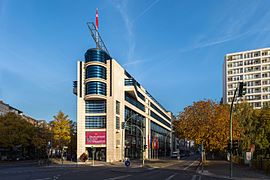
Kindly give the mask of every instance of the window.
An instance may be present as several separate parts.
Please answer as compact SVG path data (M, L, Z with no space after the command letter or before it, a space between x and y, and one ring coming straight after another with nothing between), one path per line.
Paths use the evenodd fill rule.
M85 112L88 113L106 113L106 101L104 100L88 100L86 101L85 102Z
M92 82L87 82L86 85L86 95L91 94L97 94L106 95L106 84L102 82L96 81L90 81Z
M120 119L117 115L116 118L116 129L120 129Z
M171 121L171 119L157 107L152 103L150 101L150 106L154 109L166 119L169 121Z
M127 93L125 93L125 99L126 101L140 109L140 110L145 111L145 106L134 98Z
M106 128L106 116L86 116L85 121L85 128L88 129L95 129Z
M102 66L96 65L90 65L92 66L87 66L86 69L86 78L99 78L106 79L106 68Z
M89 49L85 54L85 60L86 64L88 62L93 62L93 61L97 62L101 62L106 63L106 59L107 60L111 59L109 55L105 52L103 50L97 49Z
M116 101L116 114L119 115L120 115L120 102L118 101Z
M152 111L150 111L150 113L151 117L152 117L160 122L170 128L171 128L171 124L166 121L162 118Z

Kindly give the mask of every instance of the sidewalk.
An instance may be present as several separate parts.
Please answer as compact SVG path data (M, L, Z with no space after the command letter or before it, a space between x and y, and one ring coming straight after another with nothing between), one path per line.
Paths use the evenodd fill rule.
M223 178L230 179L230 162L224 161L206 161L208 162L203 165L203 173L201 170L201 166L197 168L199 169L196 171L200 174L207 176L209 176L219 178ZM262 172L257 171L247 166L242 166L234 164L233 165L233 179L245 180L252 179L270 179L270 176L265 174Z

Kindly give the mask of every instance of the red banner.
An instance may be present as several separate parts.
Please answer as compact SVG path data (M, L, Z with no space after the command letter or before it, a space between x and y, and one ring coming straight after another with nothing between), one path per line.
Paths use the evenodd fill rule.
M89 145L89 144L92 145L106 144L106 132L86 132L86 144Z

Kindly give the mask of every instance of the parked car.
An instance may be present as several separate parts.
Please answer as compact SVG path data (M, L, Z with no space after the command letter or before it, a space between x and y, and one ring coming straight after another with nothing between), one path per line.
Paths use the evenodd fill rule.
M175 158L179 160L180 159L180 155L178 151L176 151L172 153L171 158Z

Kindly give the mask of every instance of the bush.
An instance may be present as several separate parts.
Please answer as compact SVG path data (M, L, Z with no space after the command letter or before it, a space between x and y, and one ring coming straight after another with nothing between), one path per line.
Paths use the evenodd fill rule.
M80 156L79 160L80 158L80 161L84 162L88 159L88 155L85 153L84 153Z

